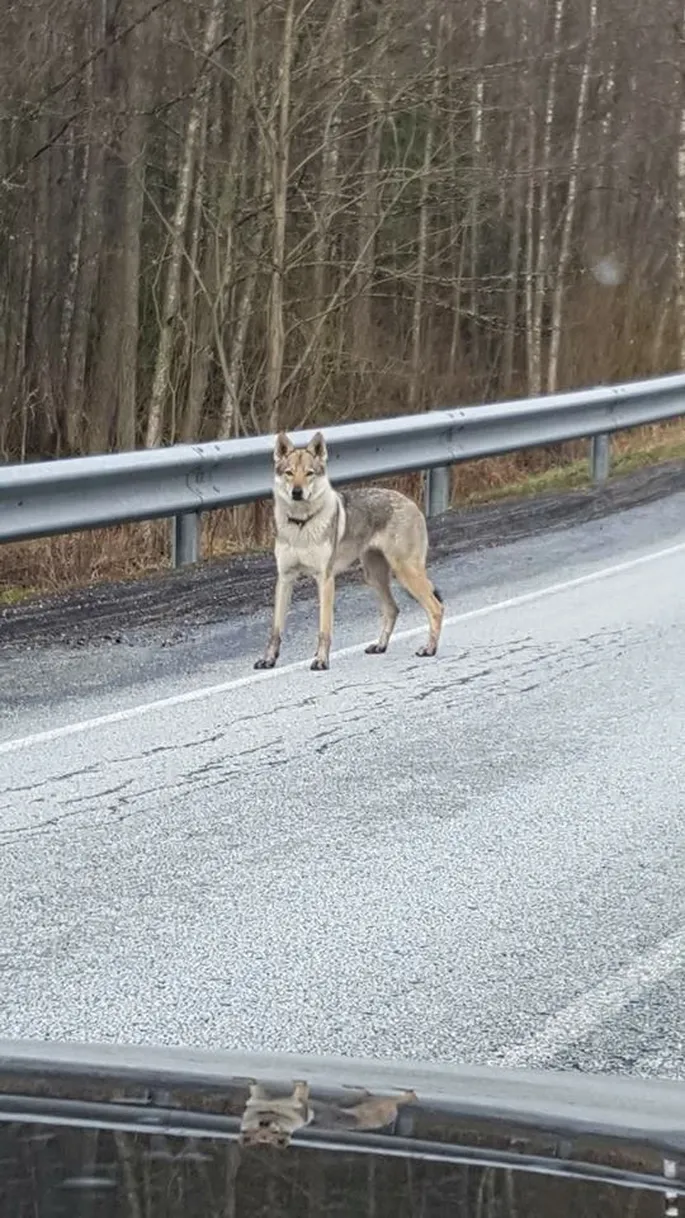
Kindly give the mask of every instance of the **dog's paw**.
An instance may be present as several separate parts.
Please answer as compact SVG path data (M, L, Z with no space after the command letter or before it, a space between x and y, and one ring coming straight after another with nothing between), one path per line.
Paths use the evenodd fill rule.
M424 645L417 650L415 654L420 657L432 657L436 656L437 652L437 647L429 645Z
M315 657L310 666L312 671L323 671L328 670L329 666L329 661Z
M383 645L379 643L373 643L368 645L365 649L365 654L384 654L387 649L387 645Z
M268 669L272 669L275 665L276 661L276 657L260 657L254 664L254 668L259 670Z

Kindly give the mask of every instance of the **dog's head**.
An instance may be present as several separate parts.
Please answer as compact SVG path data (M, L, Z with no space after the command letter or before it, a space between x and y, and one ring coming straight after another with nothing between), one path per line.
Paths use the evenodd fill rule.
M277 437L274 451L275 481L277 491L285 498L294 502L304 502L314 499L323 492L327 484L327 450L323 435L319 431L305 447L295 447L285 433L280 433Z

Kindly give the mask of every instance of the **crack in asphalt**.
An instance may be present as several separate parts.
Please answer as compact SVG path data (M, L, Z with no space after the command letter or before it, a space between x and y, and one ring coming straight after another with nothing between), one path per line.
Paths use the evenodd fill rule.
M437 696L445 699L444 706L464 709L460 699L448 697L452 691L482 682L485 690L499 698L532 692L596 665L596 652L622 652L626 641L624 631L604 630L583 636L572 646L548 642L543 652L526 637L503 649L483 645L473 648L487 663L466 673L459 672L464 656L449 657L444 663L445 678L411 695L407 679L362 690L349 682L328 692L333 696L363 694L374 701L362 712L342 711L344 722L335 714L318 713L318 730L308 736L317 756L354 739L367 739L378 732L387 718L386 705L393 704L398 693L420 703ZM88 828L96 829L103 826L102 809L91 818L77 806L118 796L114 803L107 804L106 813L117 821L146 815L145 798L158 798L160 791L193 789L196 793L217 788L245 774L240 763L251 758L253 776L287 765L291 757L282 733L255 745L238 746L174 776L170 782L157 781L154 786L136 787L133 776L119 783L61 799L58 795L42 794L31 799L25 807L45 806L49 801L55 812L38 824L0 830L0 842L5 844L20 838L61 828L64 821L83 815ZM292 716L293 704L283 703L250 716L239 714L220 731L199 735L176 745L158 745L121 755L43 779L39 783L4 787L0 796L11 797L39 789L50 792L68 782L88 775L102 779L106 772L170 753L197 752L221 743L235 742L235 730L256 719L271 723L283 715ZM294 705L299 709L314 707L316 699L309 695ZM0 803L0 812L13 812L12 802ZM363 732L348 730L361 721L365 724ZM594 655L588 660L586 653L589 647ZM123 811L135 802L135 810Z

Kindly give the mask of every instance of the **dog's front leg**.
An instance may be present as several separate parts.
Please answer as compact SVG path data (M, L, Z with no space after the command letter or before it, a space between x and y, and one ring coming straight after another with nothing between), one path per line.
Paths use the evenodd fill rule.
M329 662L332 632L335 583L333 574L325 574L318 579L319 602L319 629L317 649L315 657L311 665L311 669L317 671L329 669Z
M280 652L281 641L292 593L294 578L290 572L283 572L279 571L276 585L273 620L272 628L264 655L256 661L254 667L258 669L274 668Z

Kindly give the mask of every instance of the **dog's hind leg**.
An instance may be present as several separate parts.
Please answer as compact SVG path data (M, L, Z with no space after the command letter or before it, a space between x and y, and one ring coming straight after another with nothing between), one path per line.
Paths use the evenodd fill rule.
M418 602L423 607L429 622L429 637L427 643L415 653L420 656L435 656L441 632L444 609L442 602L424 568L406 561L397 560L392 563L393 572L400 583Z
M365 582L377 592L381 607L381 628L378 641L366 647L366 654L383 654L386 650L399 613L399 609L391 593L391 571L387 559L380 551L371 549L365 552L362 557L362 566Z

